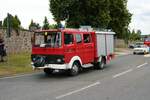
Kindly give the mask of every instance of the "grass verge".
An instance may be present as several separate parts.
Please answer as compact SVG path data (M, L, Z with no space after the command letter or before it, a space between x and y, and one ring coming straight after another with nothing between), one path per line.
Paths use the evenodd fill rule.
M31 62L30 53L22 53L18 54L12 54L8 55L6 59L8 60L4 62L0 62L0 77L8 76L24 73L29 73L33 72L31 65Z

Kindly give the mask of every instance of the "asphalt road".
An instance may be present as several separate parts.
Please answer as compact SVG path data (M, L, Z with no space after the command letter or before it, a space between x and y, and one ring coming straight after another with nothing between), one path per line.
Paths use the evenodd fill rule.
M104 70L100 70L88 69L85 70L77 76L73 77L69 77L63 73L56 73L52 75L48 76L47 76L42 72L31 74L12 77L0 78L0 100L150 100L150 56L136 55L128 55L124 56L121 56L116 58L109 63Z

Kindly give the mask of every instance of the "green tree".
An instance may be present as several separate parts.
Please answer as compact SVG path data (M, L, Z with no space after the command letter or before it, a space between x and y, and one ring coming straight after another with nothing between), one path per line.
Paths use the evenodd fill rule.
M21 22L18 17L17 15L13 16L10 14L8 14L10 15L6 17L3 22L3 27L7 27L8 19L9 16L9 23L11 28L17 30L21 28Z
M57 28L57 24L52 24L48 26L50 27L48 28L52 29L56 29Z
M128 12L130 11L127 10L127 0L110 0L110 12L111 20L109 24L108 28L110 28L117 33L117 37L120 38L127 38L123 35L124 33L125 31L126 33L126 29L127 29L130 22L131 22L131 18L132 14Z
M79 27L81 25L90 25L94 27L106 28L107 27L109 22L111 19L109 13L109 0L77 0L50 0L50 10L52 13L56 22L58 23L63 20L66 20L67 22L67 27Z
M14 23L13 28L16 29L20 29L21 27L21 23L17 15L15 15L15 17L13 19L13 25Z
M2 26L2 21L0 21L0 29Z
M142 34L141 30L137 30L136 35L137 33L137 38L135 39L140 40L141 38L141 32Z
M128 26L131 20L131 16L132 16L127 9L127 0L62 0L49 0L50 2L50 10L52 13L56 22L59 23L60 23L61 20L66 20L67 24L67 27L73 27L77 28L81 25L91 25L92 27L103 28L107 28L111 29L117 33L117 37L120 38L124 38L124 34L128 28Z
M141 39L141 30L137 30L136 32L133 28L131 35L130 36L130 40L133 41L137 41Z
M46 16L43 22L43 26L42 29L44 30L49 29L49 23L47 18Z
M39 29L41 29L41 26L37 23L35 23L32 19L31 22L29 26L29 30L32 31Z
M130 40L131 33L129 29L126 29L124 32L123 36L124 38L125 44L126 42L127 46Z
M135 41L135 34L136 34L134 29L133 29L130 36L130 41Z

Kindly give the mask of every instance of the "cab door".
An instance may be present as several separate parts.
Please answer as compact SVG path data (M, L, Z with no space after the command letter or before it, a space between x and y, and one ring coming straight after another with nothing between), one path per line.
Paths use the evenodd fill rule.
M94 61L94 44L92 40L91 35L90 33L84 33L83 36L83 43L84 57L84 62L86 63L90 63Z
M84 59L84 55L83 42L82 34L81 33L77 33L75 34L76 46L76 55L79 56L83 64L84 62L85 64Z
M74 35L72 33L66 32L64 34L64 47L65 61L67 63L69 63L72 57L74 57L76 53L75 43L74 39Z

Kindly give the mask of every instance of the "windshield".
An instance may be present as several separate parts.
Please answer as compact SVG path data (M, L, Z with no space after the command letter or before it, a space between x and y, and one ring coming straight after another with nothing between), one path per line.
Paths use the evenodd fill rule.
M143 41L148 42L150 41L150 37L147 38Z
M143 45L140 45L136 46L136 48L146 48L148 46Z
M60 47L61 45L61 32L44 32L40 33L35 33L35 39L34 46L45 47Z

